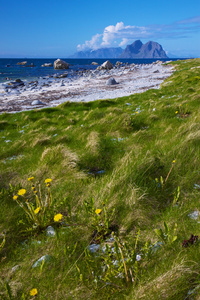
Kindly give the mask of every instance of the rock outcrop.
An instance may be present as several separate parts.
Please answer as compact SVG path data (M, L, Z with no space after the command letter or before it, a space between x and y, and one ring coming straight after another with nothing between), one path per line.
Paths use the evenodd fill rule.
M69 64L66 62L60 59L56 59L58 60L54 61L54 69L68 69L69 68Z

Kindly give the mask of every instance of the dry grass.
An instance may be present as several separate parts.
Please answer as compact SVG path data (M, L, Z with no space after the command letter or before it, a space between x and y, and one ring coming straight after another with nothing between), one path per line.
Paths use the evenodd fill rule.
M93 131L88 135L87 140L86 148L88 148L88 149L91 153L92 154L98 154L100 141L98 132L94 131Z

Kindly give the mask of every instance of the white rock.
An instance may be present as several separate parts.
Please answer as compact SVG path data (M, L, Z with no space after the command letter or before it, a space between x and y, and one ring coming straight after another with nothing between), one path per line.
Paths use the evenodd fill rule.
M52 67L54 65L51 63L46 63L42 65L40 66L42 67Z
M188 214L188 217L194 220L197 220L199 216L199 211L195 210L197 211L193 211L192 213Z
M56 233L53 227L52 226L48 226L46 229L46 233L48 237L49 236L53 237L57 234Z
M39 100L35 100L30 104L34 106L35 105L44 105L46 104Z
M140 261L141 260L141 256L140 255L136 255L136 261Z
M66 62L60 59L56 59L58 60L54 61L54 69L68 69L69 68L69 64Z
M92 245L88 246L88 250L93 253L97 252L100 248L100 245L98 244L90 244Z
M107 60L107 61L102 64L102 65L97 68L97 70L104 70L105 69L110 70L114 67L113 66L111 62Z
M43 262L46 263L46 262L50 262L51 258L51 256L49 255L45 255L43 256L35 262L33 266L31 267L33 268L41 266Z

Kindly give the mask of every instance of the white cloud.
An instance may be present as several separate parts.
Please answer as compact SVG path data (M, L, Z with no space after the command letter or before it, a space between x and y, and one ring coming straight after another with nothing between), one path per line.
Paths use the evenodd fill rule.
M84 44L76 46L78 51L90 49L94 50L100 48L107 47L118 46L122 47L127 45L138 39L145 39L147 40L152 39L156 40L161 39L172 39L185 38L194 33L200 32L200 16L192 18L183 20L167 25L154 25L144 26L126 25L122 22L119 22L115 25L110 25L104 28L103 33L94 35L88 42L87 40Z
M125 38L124 37L119 45L121 47L122 47L128 44L129 43L129 39Z
M102 34L97 34L95 35L94 35L90 41L87 41L82 45L79 44L77 47L77 50L80 51L84 51L89 49L93 49L94 50L99 48L100 41L102 36Z

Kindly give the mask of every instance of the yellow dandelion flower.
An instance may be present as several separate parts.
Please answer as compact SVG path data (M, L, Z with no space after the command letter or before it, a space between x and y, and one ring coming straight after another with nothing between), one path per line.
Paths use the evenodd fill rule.
M61 214L56 214L54 217L54 221L57 222L59 222L63 217L63 215Z
M173 160L173 163L175 163L175 160Z
M138 111L134 112L137 114L138 114Z
M49 178L45 180L45 183L49 183L53 180Z
M100 214L102 210L100 209L96 209L95 212L98 216Z
M36 288L33 288L30 292L30 296L34 296L37 295L38 292Z
M28 178L28 181L32 181L34 178L35 177L32 177Z
M14 200L17 200L18 198L17 194L16 196L15 194L13 197Z
M33 185L31 188L34 192L35 188Z
M40 210L40 207L37 207L34 211L35 214L38 214Z
M27 192L26 191L25 189L21 189L18 191L18 195L23 195Z
M174 112L177 114L178 114L178 111Z
M46 186L49 187L50 187L50 183L47 183Z

